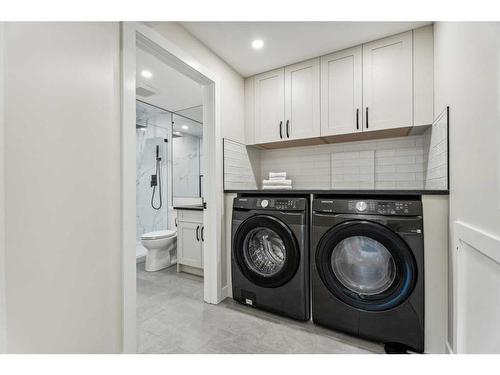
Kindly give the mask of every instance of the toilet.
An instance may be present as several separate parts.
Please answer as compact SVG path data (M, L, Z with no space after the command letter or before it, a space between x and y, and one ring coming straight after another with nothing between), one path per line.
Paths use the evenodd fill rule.
M177 263L176 262L177 232L172 230L163 230L159 231L149 232L142 235L141 240L142 245L147 249L145 265L145 271L157 271L171 266Z

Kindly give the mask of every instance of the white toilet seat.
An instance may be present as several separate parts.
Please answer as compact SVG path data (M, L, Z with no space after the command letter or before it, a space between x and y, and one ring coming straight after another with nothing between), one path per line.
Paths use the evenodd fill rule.
M156 231L145 233L141 236L141 239L145 240L149 240L162 239L173 237L176 235L176 231L170 230L163 230L159 231Z

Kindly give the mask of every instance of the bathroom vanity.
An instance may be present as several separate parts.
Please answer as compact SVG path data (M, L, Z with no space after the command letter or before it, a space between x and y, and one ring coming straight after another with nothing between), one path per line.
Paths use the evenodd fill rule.
M177 217L176 221L177 231L177 272L185 272L201 276L203 276L203 247L205 232L204 234L203 215L203 207L198 205L188 206L178 206L173 208L177 210Z

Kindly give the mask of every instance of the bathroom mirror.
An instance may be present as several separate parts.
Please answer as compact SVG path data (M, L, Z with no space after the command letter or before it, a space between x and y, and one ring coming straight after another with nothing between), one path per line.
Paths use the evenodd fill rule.
M203 130L201 118L199 114L203 113L200 106L197 111L193 111L187 112L188 110L177 112L172 115L172 136L173 184L173 196L194 198L203 196L203 169L201 163L203 151L202 148ZM190 117L186 116L188 113Z

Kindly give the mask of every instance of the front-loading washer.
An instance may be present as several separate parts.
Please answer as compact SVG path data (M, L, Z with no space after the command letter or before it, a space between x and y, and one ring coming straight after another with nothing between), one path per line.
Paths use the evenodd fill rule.
M241 303L295 319L304 321L310 319L309 247L309 199L306 197L269 195L271 196L237 197L233 201L231 271L233 299Z

